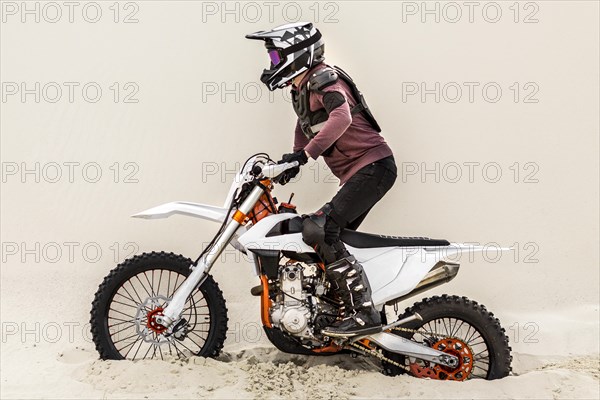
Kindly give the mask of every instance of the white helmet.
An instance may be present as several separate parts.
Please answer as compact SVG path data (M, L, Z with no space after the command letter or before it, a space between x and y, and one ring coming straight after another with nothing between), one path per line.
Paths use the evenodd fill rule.
M259 31L245 36L249 39L264 40L271 61L270 68L263 71L260 80L272 91L278 88L283 88L291 84L294 77L324 61L324 44L321 38L321 33L308 22L300 22L280 26L268 31Z

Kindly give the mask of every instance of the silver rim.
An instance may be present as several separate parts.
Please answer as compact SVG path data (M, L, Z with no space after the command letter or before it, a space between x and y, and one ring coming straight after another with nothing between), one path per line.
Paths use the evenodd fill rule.
M109 305L107 318L109 335L113 345L123 358L132 360L162 358L168 355L183 358L199 353L206 341L209 333L211 320L207 301L200 290L196 290L185 304L182 317L186 319L189 325L186 336L179 339L160 330L154 322L154 317L160 314L160 309L164 309L177 288L182 284L186 277L178 272L162 269L154 269L139 273L124 282L115 294Z

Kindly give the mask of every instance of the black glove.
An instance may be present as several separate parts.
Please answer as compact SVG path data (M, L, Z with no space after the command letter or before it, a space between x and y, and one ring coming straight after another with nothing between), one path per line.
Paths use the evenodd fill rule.
M300 167L298 166L291 169L285 171L276 178L276 182L282 186L290 182L290 180L294 178L300 171Z
M288 153L283 155L281 160L277 163L292 162L296 161L300 164L298 165L303 165L307 163L308 161L308 157L305 151L304 150L300 150L294 153Z

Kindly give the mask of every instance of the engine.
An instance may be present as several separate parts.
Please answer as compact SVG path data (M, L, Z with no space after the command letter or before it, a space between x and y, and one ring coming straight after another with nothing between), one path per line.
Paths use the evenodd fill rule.
M328 285L325 279L324 274L316 264L305 264L289 262L279 267L278 291L271 309L271 321L274 326L291 335L300 338L305 345L320 345L319 334L320 329L326 326L335 320L339 309L324 297Z

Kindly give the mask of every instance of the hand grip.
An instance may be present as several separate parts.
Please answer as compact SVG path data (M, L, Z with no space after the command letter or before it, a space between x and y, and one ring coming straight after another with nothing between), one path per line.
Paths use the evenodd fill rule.
M273 178L281 174L287 170L299 166L299 164L296 160L288 163L274 164L267 165L262 168L262 173L265 177L269 178Z

